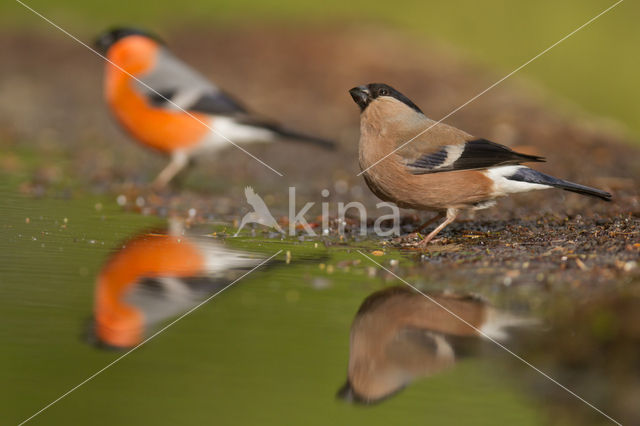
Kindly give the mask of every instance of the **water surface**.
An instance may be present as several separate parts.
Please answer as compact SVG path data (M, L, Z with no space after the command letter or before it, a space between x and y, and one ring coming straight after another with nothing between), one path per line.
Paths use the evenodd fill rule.
M371 293L397 283L363 263L359 253L346 248L326 248L323 244L250 239L222 239L213 237L213 225L187 230L177 238L184 246L215 247L214 260L224 252L249 253L253 259L264 259L282 250L276 258L231 286L226 286L253 266L252 262L229 269L189 270L172 254L168 257L180 266L157 267L150 277L121 282L138 290L126 290L124 304L143 317L141 339L148 337L202 301L224 289L210 301L32 420L44 424L180 423L257 424L415 424L419 423L452 424L541 423L538 407L520 383L512 379L503 354L461 357L455 365L435 372L430 378L419 377L403 390L375 405L355 405L335 396L347 379L350 328L360 305ZM95 334L96 293L102 273L120 257L128 274L142 261L131 250L140 241L151 247L150 260L162 256L163 248L154 248L155 240L167 237L168 224L161 219L122 212L110 199L49 196L37 199L23 196L6 187L2 189L1 264L2 365L3 389L1 419L3 424L19 423L118 357L141 340L131 339L119 345L104 344Z

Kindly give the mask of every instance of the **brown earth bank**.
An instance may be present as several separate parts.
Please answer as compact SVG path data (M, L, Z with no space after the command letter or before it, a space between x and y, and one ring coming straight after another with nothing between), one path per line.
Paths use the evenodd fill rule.
M385 82L405 93L433 119L439 119L499 79L500 75L466 62L440 47L392 32L358 28L292 29L248 28L240 29L200 29L163 34L170 48L186 61L253 109L302 130L339 141L339 151L324 151L293 142L280 142L266 146L250 146L248 150L285 175L281 178L232 146L220 155L201 158L167 190L156 194L147 185L165 164L166 159L133 143L118 129L105 108L101 94L102 60L70 39L54 33L47 37L24 34L4 34L0 39L0 55L5 61L0 73L0 143L11 152L25 147L41 153L57 153L66 160L59 164L46 162L21 186L27 193L45 193L69 176L90 191L120 197L126 208L162 216L195 214L194 222L235 221L248 211L242 189L251 184L278 216L287 215L288 187L296 186L298 207L309 201L317 203L313 215L320 214L319 203L330 202L335 216L338 202L361 201L376 215L375 199L357 173L358 110L346 92L353 86L370 82ZM442 232L442 238L424 254L412 250L413 236L379 242L380 246L405 248L429 278L446 280L497 279L504 283L561 281L583 286L626 279L638 274L637 260L640 253L640 159L637 148L609 123L560 107L541 89L517 79L504 82L445 121L474 134L527 152L545 156L549 162L534 167L553 175L611 191L615 201L608 203L555 190L520 195L499 201L497 207L465 216ZM425 215L406 212L403 229L408 234ZM14 168L20 157L7 154L2 164L5 169ZM342 244L333 231L325 240L327 244ZM359 240L347 232L346 240L357 246ZM320 196L320 190L327 188L332 193L327 199ZM346 230L357 229L357 220L352 220Z

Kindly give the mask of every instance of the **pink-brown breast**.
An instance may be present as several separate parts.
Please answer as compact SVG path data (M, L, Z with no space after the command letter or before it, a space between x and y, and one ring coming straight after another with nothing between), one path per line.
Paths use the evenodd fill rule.
M404 208L427 209L466 208L493 198L492 193L493 183L481 170L469 170L416 175L409 172L403 159L398 152L385 157L396 149L399 141L408 141L416 134L415 130L405 131L407 120L412 119L402 110L388 111L395 106L387 104L382 108L377 108L371 105L364 111L361 120L361 132L359 156L361 170L366 170L363 175L367 184L374 194L383 200L393 202ZM388 119L390 112L395 112L396 120L392 121Z

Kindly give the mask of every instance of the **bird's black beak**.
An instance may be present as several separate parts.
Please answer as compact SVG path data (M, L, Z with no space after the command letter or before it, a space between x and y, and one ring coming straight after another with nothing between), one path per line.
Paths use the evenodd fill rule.
M345 383L338 391L336 395L337 398L351 404L371 405L377 403L377 401L372 401L365 398L357 393L353 388L348 378Z
M349 92L355 103L360 107L361 111L365 109L372 100L370 90L365 86L359 86L351 89Z
M337 398L345 401L350 403L354 402L354 393L350 383L347 379L347 381L338 391L336 395Z

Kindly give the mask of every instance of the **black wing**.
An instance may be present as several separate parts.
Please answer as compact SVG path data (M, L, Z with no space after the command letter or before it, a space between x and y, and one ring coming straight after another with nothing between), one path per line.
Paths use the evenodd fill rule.
M248 113L245 107L229 96L222 92L218 92L204 93L191 104L182 106L186 111L199 112L214 115L225 115L244 114ZM150 92L148 96L150 104L157 107L169 107L172 102L177 102L179 90L166 90L159 92Z
M241 113L244 114L248 113L247 109L237 101L223 92L219 91L215 93L208 93L203 95L192 105L188 109L192 111L201 112L209 114L220 114L224 115L237 114Z
M147 96L149 102L152 106L161 107L165 107L169 104L173 97L176 95L177 91L166 90L168 91L156 92L150 92Z
M447 145L437 152L423 156L408 165L412 170L412 174L422 174L461 170L480 169L505 165L515 165L527 162L543 162L546 160L542 157L518 153L505 146L483 139L479 139L467 142L463 145Z

